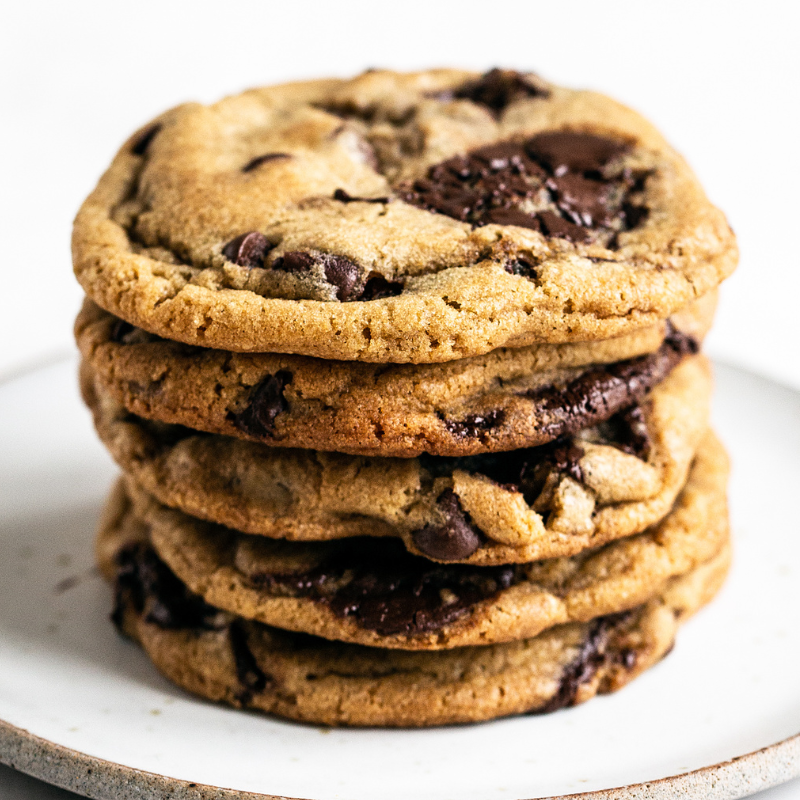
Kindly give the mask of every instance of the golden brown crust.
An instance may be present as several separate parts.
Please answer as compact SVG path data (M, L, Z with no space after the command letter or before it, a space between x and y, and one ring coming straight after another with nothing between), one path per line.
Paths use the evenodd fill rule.
M514 102L498 117L465 100L445 102L432 96L475 77L472 73L442 70L410 74L373 72L348 81L320 81L254 90L207 107L188 103L157 118L160 129L144 155L135 153L138 133L123 148L77 215L73 238L73 259L76 277L98 305L136 325L170 339L201 346L245 352L299 353L330 359L420 363L441 362L481 354L503 346L605 339L655 324L717 286L734 269L737 256L734 237L722 214L709 202L685 161L636 113L601 95L549 86L549 96ZM631 143L630 167L652 172L642 192L650 213L644 222L619 236L616 249L570 242L511 225L471 226L395 199L388 203L341 202L332 198L338 188L357 198L393 194L398 181L422 176L431 164L484 144L563 128L615 137ZM270 259L287 252L311 251L344 256L372 274L405 281L398 297L342 303L331 299L290 299L294 278L277 278L267 269L244 270L221 255L226 243L247 231L261 231L275 246ZM377 171L364 152L364 141L398 152L413 139L412 153ZM536 280L506 272L509 257L520 254L536 263ZM256 170L242 171L249 160L267 151L290 154ZM328 108L354 108L356 117L344 121Z
M663 590L668 580L694 569L718 553L728 540L727 485L728 460L721 445L710 432L697 456L688 481L671 514L647 532L574 557L528 563L510 587L468 605L468 613L429 630L413 630L409 633L384 633L360 624L356 617L339 615L327 601L276 587L262 576L274 574L312 574L324 547L327 559L332 545L277 543L209 525L139 496L133 507L122 507L121 521L101 530L100 540L116 537L119 528L134 528L137 518L149 526L148 538L158 555L190 590L212 605L242 617L270 625L332 639L384 648L415 650L437 650L510 641L533 636L555 625L586 620L636 607Z
M414 532L442 520L437 498L451 489L482 534L480 546L469 554L442 559L477 565L517 563L572 554L642 531L665 516L682 488L696 450L706 432L711 385L709 364L702 355L689 357L652 391L644 408L644 418L652 446L646 459L623 452L616 447L591 441L591 428L574 439L584 451L577 463L583 476L580 483L566 473L558 473L533 497L485 477L480 468L454 462L438 477L432 464L421 459L368 458L303 450L283 450L221 436L201 434L137 419L96 389L90 371L85 369L81 385L101 438L131 479L162 502L200 518L253 534L298 541L327 540L358 536L400 536L409 551L434 559L437 555L420 549Z
M240 354L186 346L134 330L87 300L76 322L76 339L99 387L132 412L146 418L273 445L367 455L413 457L423 452L452 456L536 446L553 437L544 430L540 400L527 392L552 385L562 386L588 369L657 351L669 329L666 322L610 341L567 344L546 344L498 350L486 355L435 365L377 365L354 362L333 362L300 356L269 354ZM258 434L236 422L264 382L280 377L279 411L268 430ZM710 327L716 305L716 291L675 315L675 327L700 342ZM495 419L477 435L464 435L453 422L468 419Z
M677 628L716 594L726 575L731 553L726 547L706 564L668 583L661 595L618 621L580 623L560 626L524 641L432 653L387 651L302 637L234 619L218 631L162 629L127 604L124 614L124 630L144 647L157 668L168 678L185 689L207 699L312 723L339 726L417 727L474 722L515 714L550 711L620 689L671 651ZM237 650L245 647L264 682L248 692L242 684L232 643L231 623L238 627Z

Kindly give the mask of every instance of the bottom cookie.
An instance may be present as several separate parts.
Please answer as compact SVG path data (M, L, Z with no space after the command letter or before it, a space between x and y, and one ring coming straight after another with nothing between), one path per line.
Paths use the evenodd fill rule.
M670 652L678 626L713 597L723 583L730 560L729 545L697 569L671 580L661 595L630 611L553 628L533 638L501 644L431 652L408 652L327 641L310 635L285 632L220 611L187 590L147 544L138 542L120 551L115 621L122 631L139 642L165 677L203 698L306 722L327 725L414 727L476 722L520 713L544 713L580 703L598 694L616 691Z

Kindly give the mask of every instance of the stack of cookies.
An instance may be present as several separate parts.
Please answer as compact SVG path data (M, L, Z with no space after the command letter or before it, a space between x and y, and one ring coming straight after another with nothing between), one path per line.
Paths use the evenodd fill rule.
M726 455L708 427L711 376L699 346L712 321L718 284L736 267L734 235L681 157L637 114L602 95L556 87L529 73L436 70L413 74L371 71L351 80L324 80L251 90L208 107L189 103L168 112L129 139L77 216L73 248L75 272L88 296L77 322L82 390L102 440L124 471L101 521L97 550L100 567L117 588L113 619L170 679L201 696L286 717L331 725L436 725L558 709L619 688L670 652L678 626L716 593L729 562Z

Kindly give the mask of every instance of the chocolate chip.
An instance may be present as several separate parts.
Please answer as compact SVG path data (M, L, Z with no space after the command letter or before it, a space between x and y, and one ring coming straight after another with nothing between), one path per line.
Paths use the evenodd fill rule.
M526 142L526 150L533 157L545 165L554 175L559 176L569 172L583 173L600 171L607 163L626 152L630 148L627 144L604 136L566 131L540 133Z
M389 297L396 296L402 293L403 289L403 282L389 281L382 275L378 274L373 274L367 281L361 295L358 299L362 301L374 300Z
M418 549L427 556L443 561L460 561L472 555L481 545L481 536L470 523L460 504L458 496L450 489L446 489L437 500L437 505L445 520L439 524L430 523L412 534L413 541Z
M291 251L276 259L272 266L276 269L292 273L300 273L309 271L317 265L321 265L325 279L336 288L336 298L343 302L358 299L357 294L358 284L361 271L357 264L344 256L332 254L316 254L300 251Z
M275 434L275 421L277 416L288 409L288 403L284 396L284 388L291 382L292 376L290 372L282 370L274 375L266 377L256 386L251 395L249 403L245 410L237 414L232 414L231 418L236 427L248 435L260 438L273 438Z
M291 251L276 259L272 265L273 269L284 271L291 273L300 273L308 271L313 268L318 261L312 254L300 251Z
M467 100L487 108L494 114L498 115L512 103L521 99L533 97L546 97L550 93L540 82L533 80L518 72L510 70L503 70L494 68L477 79L466 83L451 92L443 93L439 96L443 99L455 98Z
M248 268L263 267L265 255L272 247L264 235L256 231L252 231L238 236L225 245L222 251L224 257L235 264Z
M164 125L161 123L154 123L142 131L135 139L131 146L131 153L138 156L145 155L152 141Z
M381 197L368 198L352 196L343 189L340 188L335 190L333 197L336 200L345 203L357 202L374 203L379 203L381 204L388 203L390 198L385 196Z
M270 161L290 159L292 157L290 154L278 152L271 153L267 153L256 157L252 159L243 166L241 170L244 173L250 172L259 166Z
M253 695L261 692L265 689L269 681L266 675L259 666L248 644L246 630L240 622L234 621L228 627L228 636L233 656L238 680L241 687L241 691L238 698L240 702L247 703Z
M453 435L458 438L469 437L476 437L482 440L486 439L492 430L502 425L505 419L505 412L501 409L495 409L482 414L471 414L460 420L443 420L445 428Z
M349 300L354 299L353 294L360 275L359 266L346 257L335 255L327 255L324 261L324 273L327 281L337 288L336 294L338 299L343 302Z

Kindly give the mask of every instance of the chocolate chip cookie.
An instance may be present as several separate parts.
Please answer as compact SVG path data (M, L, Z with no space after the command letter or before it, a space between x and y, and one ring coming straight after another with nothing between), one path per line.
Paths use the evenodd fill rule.
M711 387L709 364L701 354L685 358L644 400L601 423L537 448L459 458L424 456L415 459L371 458L313 451L283 449L144 420L131 414L95 386L89 368L84 369L82 388L101 438L130 478L161 501L192 515L250 533L292 540L327 540L353 536L400 537L409 551L437 561L492 565L569 555L643 530L665 516L685 482L693 456L706 431Z
M719 552L729 538L726 499L727 459L720 445L710 432L698 453L686 486L668 517L647 532L565 558L491 567L440 565L409 553L394 539L359 538L321 543L284 542L245 534L203 522L137 494L132 505L123 489L113 498L108 527L145 531L147 542L183 583L210 605L253 621L336 640L387 648L430 650L503 642L531 637L554 625L577 622L630 609L662 591L669 580L696 568ZM109 562L102 552L105 534L101 533L101 562Z
M409 457L426 452L434 455L459 456L536 446L609 418L638 400L686 354L693 351L710 326L717 301L714 292L664 323L608 341L571 344L548 344L502 349L483 356L435 365L377 365L354 362L334 362L300 356L231 353L170 342L135 328L87 301L76 322L76 335L84 359L89 363L98 385L132 412L143 417L278 446L330 450L352 454Z
M600 693L616 691L671 651L678 626L713 597L726 577L730 550L725 546L715 557L693 571L669 581L658 596L627 612L551 628L535 637L514 642L433 652L382 650L278 630L217 610L189 591L144 542L136 539L138 532L117 530L108 540L108 574L116 584L115 620L121 630L140 642L158 669L174 683L204 698L307 722L330 725L416 727L481 721L524 712L545 713L581 703Z
M483 76L451 69L409 74L375 70L350 80L322 80L256 89L211 105L185 104L162 115L127 141L76 217L73 240L74 271L88 295L106 310L151 333L188 344L242 352L294 353L342 361L432 363L480 355L500 347L607 339L655 324L716 287L736 267L735 239L721 212L711 204L686 163L645 119L601 94L559 88L532 75L496 70Z

